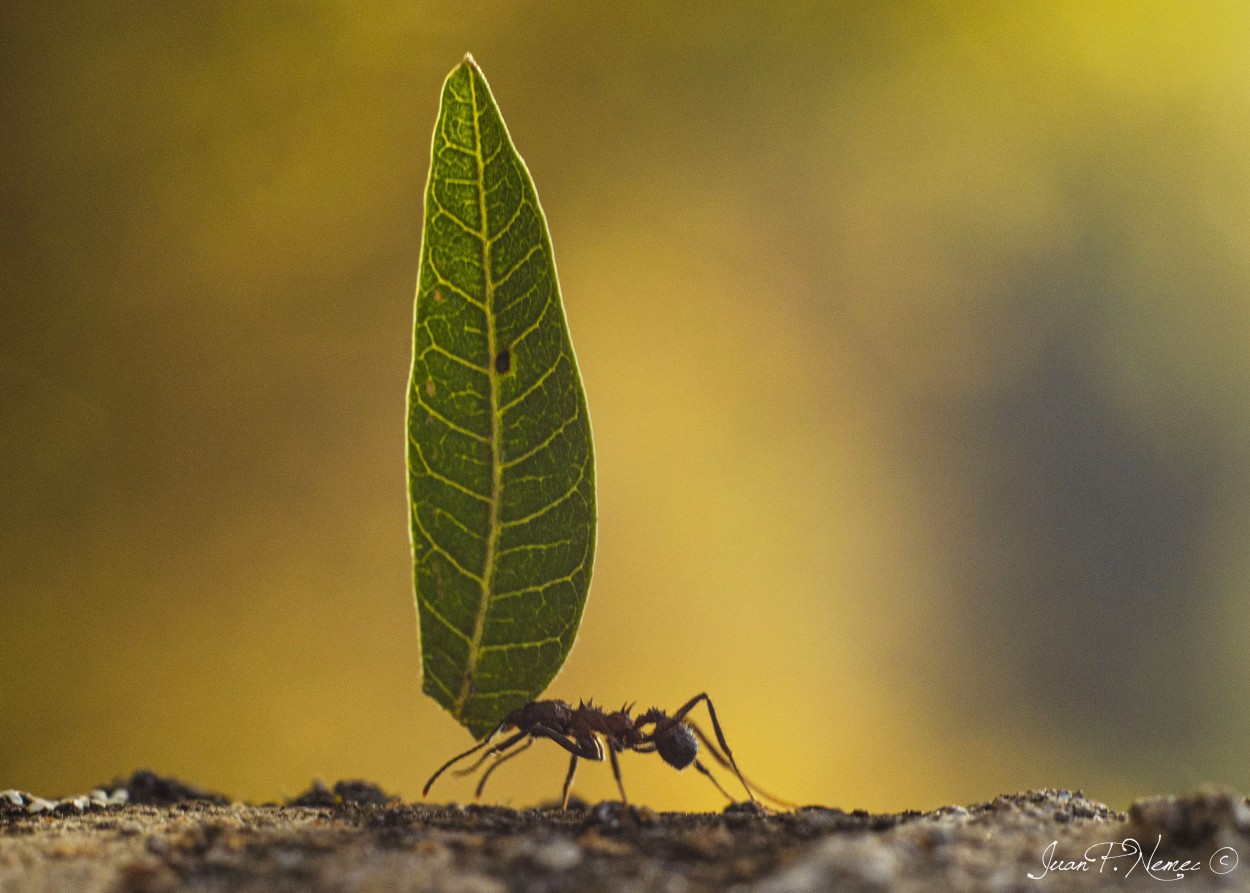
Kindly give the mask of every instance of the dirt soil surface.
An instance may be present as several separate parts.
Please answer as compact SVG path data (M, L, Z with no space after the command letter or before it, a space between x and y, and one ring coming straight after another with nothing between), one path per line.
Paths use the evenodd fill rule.
M365 782L318 783L287 804L249 805L144 771L77 797L50 801L19 791L0 791L0 893L43 891L106 891L110 893L171 893L175 891L447 891L453 893L622 890L643 893L857 891L1166 890L1250 890L1250 805L1243 796L1206 788L1191 795L1143 800L1121 814L1076 792L1050 789L1007 795L973 806L879 816L814 806L769 814L745 804L708 814L663 813L607 802L594 806L528 810L405 804Z

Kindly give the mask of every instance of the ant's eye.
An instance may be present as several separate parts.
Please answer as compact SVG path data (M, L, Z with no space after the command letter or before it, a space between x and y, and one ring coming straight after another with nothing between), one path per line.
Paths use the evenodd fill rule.
M683 769L693 763L698 753L698 743L690 728L683 723L677 723L662 735L655 739L656 748L662 758L670 765L679 770Z

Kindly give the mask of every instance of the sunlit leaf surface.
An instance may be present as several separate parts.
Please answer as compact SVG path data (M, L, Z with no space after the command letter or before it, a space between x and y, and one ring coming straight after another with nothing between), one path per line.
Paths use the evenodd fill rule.
M411 539L426 691L478 737L490 731L510 709L537 697L558 672L574 642L588 590L595 542L595 482L590 425L583 391L564 316L550 240L530 175L515 149L480 69L469 56L446 79L433 139L415 317L413 367L408 400L408 455Z

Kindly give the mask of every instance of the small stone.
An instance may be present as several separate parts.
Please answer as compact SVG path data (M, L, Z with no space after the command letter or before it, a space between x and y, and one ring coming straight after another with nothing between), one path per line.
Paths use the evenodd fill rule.
M7 801L10 805L17 806L23 806L24 802L22 793L14 789L0 791L0 800Z
M733 836L722 824L710 827L701 827L691 830L681 840L691 852L703 858L710 859L728 851L732 848L734 841Z
M582 859L582 850L575 842L567 838L557 837L537 847L530 857L531 861L537 866L555 872L566 871L577 865Z
M593 828L580 835L577 841L584 850L599 855L615 857L623 857L632 853L633 849L627 842L611 837L606 837Z

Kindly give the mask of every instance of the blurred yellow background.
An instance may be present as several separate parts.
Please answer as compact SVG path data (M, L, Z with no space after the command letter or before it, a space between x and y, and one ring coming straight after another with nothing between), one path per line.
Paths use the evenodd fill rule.
M875 809L921 808L1035 786L1074 786L1113 804L1210 780L1250 789L1244 750L1250 720L1250 130L1250 6L1243 3L692 3L308 2L163 5L145 11L35 4L3 13L0 256L0 786L70 794L143 765L251 800L298 793L314 778L364 777L412 799L433 767L470 743L467 733L421 693L406 527L403 424L422 195L441 79L470 50L483 67L545 204L596 433L601 518L596 572L579 641L550 695L672 707L707 689L746 774L800 802ZM622 762L631 796L658 808L720 808L710 784L630 754ZM566 759L541 745L493 777L488 799L520 806L557 795ZM591 800L615 795L609 768L582 768L576 791ZM470 798L471 782L447 779L436 798Z

